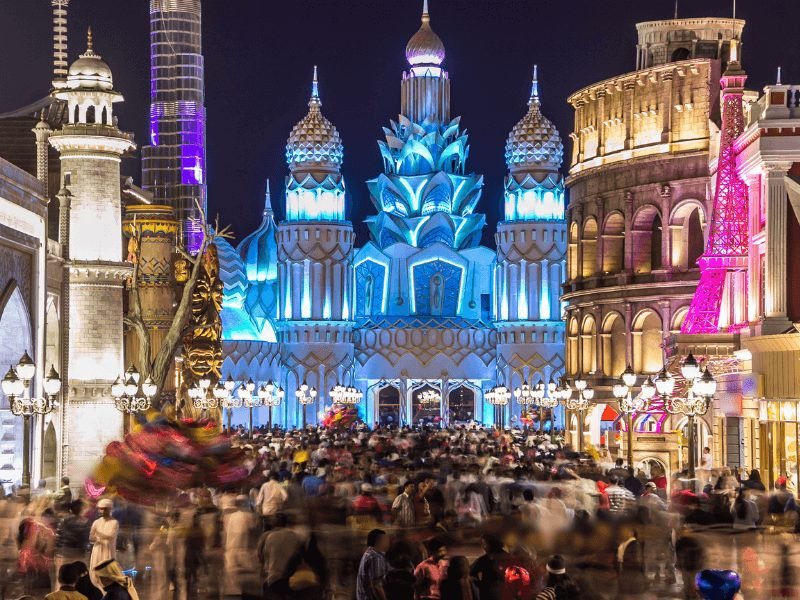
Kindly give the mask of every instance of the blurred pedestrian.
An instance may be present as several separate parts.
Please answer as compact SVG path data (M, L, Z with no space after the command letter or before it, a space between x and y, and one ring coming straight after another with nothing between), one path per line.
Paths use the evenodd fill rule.
M440 585L440 596L441 600L480 600L480 593L478 587L469 575L469 562L467 558L463 556L455 556L450 559L446 575Z
M94 569L95 576L100 583L104 591L103 600L140 600L135 588L132 579L123 573L120 566L114 558L97 565Z
M104 498L98 502L97 506L102 515L92 523L89 535L89 540L92 544L92 548L89 565L89 573L94 585L98 587L102 587L95 571L97 566L116 558L117 537L119 530L119 522L111 516L113 504L112 499Z
M389 547L389 537L383 529L373 529L367 535L367 548L361 559L358 570L356 584L356 600L388 600L385 588L387 574L389 569L385 554Z
M443 541L437 538L434 538L426 543L428 557L419 564L415 569L417 598L420 600L438 600L440 596L440 583L445 578L448 566L447 553L447 549Z
M59 589L46 595L44 600L87 600L86 596L77 591L76 587L79 575L78 568L75 563L64 564L59 568L58 577Z

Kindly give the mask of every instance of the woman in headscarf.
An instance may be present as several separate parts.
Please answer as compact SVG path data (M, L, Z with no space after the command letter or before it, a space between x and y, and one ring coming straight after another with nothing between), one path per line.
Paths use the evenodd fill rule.
M110 499L105 498L99 501L97 505L101 512L101 516L93 522L88 540L93 544L90 558L89 571L92 582L95 586L102 587L100 583L95 570L97 566L110 560L115 559L117 539L119 528L119 522L110 515L113 504Z
M139 600L139 597L134 587L132 579L124 574L115 559L111 559L100 564L94 568L94 574L99 581L104 591L103 600Z

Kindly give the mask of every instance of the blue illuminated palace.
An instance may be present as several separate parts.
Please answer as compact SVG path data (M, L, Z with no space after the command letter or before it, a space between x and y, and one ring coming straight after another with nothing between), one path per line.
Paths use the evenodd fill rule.
M307 114L293 127L286 146L285 220L276 224L268 189L261 225L235 247L223 241L218 246L224 283L223 324L226 357L222 373L237 380L276 381L286 390L285 400L271 413L274 422L287 426L316 422L332 401L329 392L336 384L358 388L364 395L358 409L366 423L472 422L515 424L521 409L513 400L500 410L485 402L485 392L498 385L510 388L559 378L564 370L564 326L559 298L564 275L567 244L564 216L563 145L557 129L542 113L535 69L528 113L511 129L505 149L507 167L504 198L505 218L497 227L494 250L480 244L486 217L479 212L484 177L468 170L469 143L460 118L450 115L450 78L443 66L446 48L431 27L426 1L421 26L405 47L409 70L402 74L400 115L389 123L379 144L384 170L367 183L375 213L366 219L371 239L357 246L351 222L345 219L344 147L336 127L324 116L315 68ZM302 383L319 391L313 402L302 406L295 395ZM422 403L422 393L433 390L442 400ZM257 422L267 422L267 408L258 410Z

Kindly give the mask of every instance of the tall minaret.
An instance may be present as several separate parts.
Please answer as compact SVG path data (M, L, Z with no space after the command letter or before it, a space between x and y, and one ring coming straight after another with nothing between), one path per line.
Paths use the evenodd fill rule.
M293 127L286 148L286 157L290 172L286 180L286 219L278 226L279 334L286 393L285 424L291 426L303 423L302 411L306 412L306 422L313 423L331 388L338 383L351 386L353 357L351 306L351 269L354 235L351 223L345 220L344 183L340 170L343 158L343 145L335 127L322 113L315 66L308 114ZM316 403L309 406L298 406L294 392L304 381L319 391Z
M134 149L133 135L118 130L112 106L124 99L113 87L112 73L107 64L94 52L90 30L86 52L69 67L65 88L56 93L57 98L67 103L69 122L49 136L50 144L59 152L61 163L62 211L63 227L61 240L65 247L64 279L68 300L65 304L67 315L63 315L69 338L63 389L65 428L62 468L77 481L82 480L109 442L122 436L123 419L110 396L110 384L123 372L123 286L132 269L122 258L123 241L120 190L120 164L122 155Z
M511 389L526 381L532 386L539 382L531 380L537 371L549 380L563 375L564 359L564 324L561 317L559 295L564 276L564 263L567 250L563 176L559 172L563 159L563 146L558 130L541 112L537 67L534 72L528 112L514 127L508 138L505 155L509 173L505 180L505 219L499 223L497 232L496 325L498 331L497 362L500 379Z
M207 197L206 184L206 115L204 95L204 59L202 53L201 0L150 0L151 85L150 132L149 144L142 148L142 179L144 188L152 191L157 203L170 205L175 209L184 234L184 243L191 252L198 250L202 234L196 222L198 215L197 202L205 213Z
M70 0L51 0L53 12L53 80L52 85L54 89L62 89L66 84L66 80L68 72L68 43L67 12Z

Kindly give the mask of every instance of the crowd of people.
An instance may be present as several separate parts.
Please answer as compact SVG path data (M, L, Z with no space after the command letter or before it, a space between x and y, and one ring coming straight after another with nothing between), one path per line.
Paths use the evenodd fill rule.
M698 598L698 576L706 568L739 567L745 598L792 597L795 588L789 548L799 508L783 477L768 494L758 474L710 468L701 481L689 480L686 473L636 472L620 459L610 463L573 452L542 433L472 427L441 429L369 429L363 426L339 431L316 429L263 431L253 436L235 435L258 482L237 490L194 489L181 491L170 498L154 498L147 508L106 496L95 498L65 480L57 492L21 489L4 501L3 595L21 591L33 597L58 600L265 599L449 600Z

